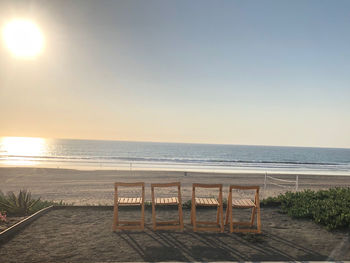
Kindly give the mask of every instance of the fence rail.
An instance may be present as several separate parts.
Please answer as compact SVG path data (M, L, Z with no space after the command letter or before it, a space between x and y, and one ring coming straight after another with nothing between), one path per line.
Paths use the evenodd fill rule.
M295 191L298 191L299 183L299 179L297 174L295 180L287 180L270 176L267 175L267 172L265 172L264 186L264 190L266 190L268 184L270 184L284 188L295 188ZM287 185L289 184L293 184L293 186ZM276 183L275 181L279 182L281 183Z

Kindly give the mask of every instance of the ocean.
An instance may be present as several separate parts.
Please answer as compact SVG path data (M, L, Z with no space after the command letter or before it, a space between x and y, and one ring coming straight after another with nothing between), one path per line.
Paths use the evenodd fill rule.
M334 174L350 175L350 149L332 148L290 147L264 146L230 145L171 143L139 142L65 139L52 139L17 137L2 137L0 141L0 166L22 166L91 169L151 170L237 172L260 172Z

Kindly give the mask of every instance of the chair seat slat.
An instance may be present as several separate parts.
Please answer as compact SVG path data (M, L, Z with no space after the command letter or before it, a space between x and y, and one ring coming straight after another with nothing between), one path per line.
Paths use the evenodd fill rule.
M218 201L216 199L212 198L195 198L195 200L196 204L201 205L211 206L215 206L219 205Z
M142 198L138 198L140 197L136 198L118 198L118 203L121 204L141 204L142 200Z
M158 204L175 204L179 203L179 201L177 197L173 197L169 198L156 198L155 203Z
M250 207L254 207L256 206L254 202L252 200L248 199L234 199L232 202L232 206L236 207L240 207L244 208L245 207L249 208Z

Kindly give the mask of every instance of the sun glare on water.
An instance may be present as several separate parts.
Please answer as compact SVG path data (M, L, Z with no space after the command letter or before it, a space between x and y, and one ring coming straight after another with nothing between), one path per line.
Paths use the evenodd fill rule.
M18 137L4 137L0 139L0 145L1 155L6 157L5 164L16 165L32 165L36 163L28 157L42 156L44 154L46 147L46 140L42 138Z
M40 30L36 24L28 20L12 20L11 22L7 23L3 29L3 38L6 46L16 57L31 58L35 57L42 51L44 44L44 39L42 34Z

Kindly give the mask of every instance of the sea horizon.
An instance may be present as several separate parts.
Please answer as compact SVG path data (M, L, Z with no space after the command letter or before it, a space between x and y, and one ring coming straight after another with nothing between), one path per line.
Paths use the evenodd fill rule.
M121 142L144 143L155 143L178 144L190 144L211 145L234 146L244 146L279 147L302 148L315 148L338 149L349 149L350 151L350 147L320 146L312 146L290 145L279 145L257 144L251 144L229 143L217 143L187 142L181 141L177 142L171 141L164 141L148 140L150 141L144 140L132 140L110 139L98 139L80 138L60 137L54 138L56 137L51 137L29 136L0 136L0 140L4 138L31 138L35 139L54 140L62 140L85 141L94 141L117 142Z
M158 170L212 172L221 172L292 173L350 175L350 148L338 148L290 146L241 145L225 144L158 142L125 141L115 140L56 139L32 137L0 137L0 167L37 167L83 169L92 170L106 169L133 170Z

